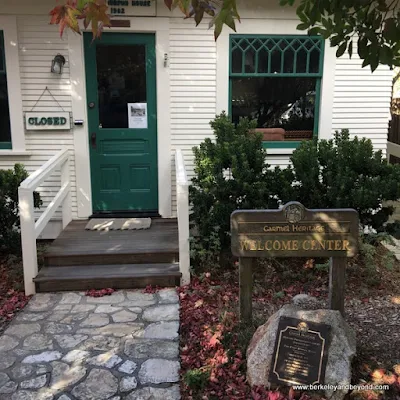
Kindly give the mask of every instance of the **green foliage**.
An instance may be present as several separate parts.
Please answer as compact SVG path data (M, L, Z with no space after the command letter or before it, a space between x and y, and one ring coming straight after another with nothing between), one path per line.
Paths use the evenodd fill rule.
M374 233L362 234L361 236L361 240L363 243L371 245L375 247L379 246L382 242L386 242L386 243L391 245L395 245L395 244L392 238L388 232L377 232L379 233Z
M329 271L329 262L329 261L322 264L315 264L315 267L316 271L326 273Z
M19 230L20 224L18 206L18 188L21 182L27 178L28 174L23 165L19 164L15 164L14 169L6 170L0 170L0 251L5 250L9 253L20 254L21 247ZM39 208L42 204L39 193L34 192L34 207Z
M196 229L195 243L206 252L207 257L219 249L223 250L229 248L230 240L230 214L237 209L264 209L273 206L277 207L277 201L272 199L270 190L273 174L266 163L266 153L262 146L262 135L254 132L255 123L243 118L236 127L224 112L210 123L215 133L215 142L207 138L200 146L194 148L194 164L195 176L190 187L190 199L192 206L191 220ZM199 253L196 246L195 251Z
M205 389L204 388L209 380L210 376L210 371L207 369L203 368L200 368L196 369L189 370L184 374L183 378L184 382L189 388L199 390Z
M284 170L276 170L275 189L279 199L285 203L296 199L308 208L353 208L358 211L361 224L365 226L370 226L379 231L384 231L384 225L394 210L390 207L382 207L382 202L389 200L397 200L400 196L400 166L387 164L383 158L381 151L374 152L371 141L364 138L358 138L350 139L348 130L344 130L340 133L336 132L333 140L303 141L300 147L294 151L291 160L293 165Z
M293 152L290 167L283 169L277 168L270 170L266 162L266 153L262 146L260 135L252 131L255 124L243 118L236 127L223 112L211 124L215 133L215 142L208 138L198 147L194 148L194 167L195 173L190 190L190 199L192 206L191 222L194 234L191 244L192 266L205 266L212 269L225 266L225 255L230 254L230 214L237 209L258 209L277 208L279 204L297 200L309 208L354 208L359 212L361 226L374 228L376 233L365 236L364 241L367 245L375 246L383 240L390 241L384 227L394 208L381 206L386 201L400 198L400 166L387 164L380 151L374 152L371 141L364 138L351 139L348 131L337 132L332 140L303 141L299 148ZM365 257L367 264L371 259L365 247ZM321 272L325 271L327 266L321 266Z
M392 245L392 240L389 234L382 232L375 234L364 234L360 235L359 244L359 253L352 264L350 264L348 269L350 275L356 276L369 287L374 287L379 286L382 282L382 275L381 270L384 268L390 271L394 270L395 262L395 258L393 253L382 246L382 241Z
M395 264L395 255L391 252L388 251L382 258L382 263L385 267L387 269L391 271L393 271Z
M194 265L202 266L206 266L211 269L215 269L219 268L222 249L219 234L219 228L215 227L208 235L204 237L194 236L190 238L190 256L192 261Z
M285 297L285 293L282 291L278 291L280 292L275 292L274 294L274 298L279 299L281 299Z
M400 222L399 220L395 220L395 221L386 225L385 230L386 232L397 239L400 239Z
M388 1L382 0L350 0L342 2L337 2L329 0L301 0L297 7L297 14L301 22L297 28L301 30L309 30L309 34L319 34L326 38L330 38L331 46L337 48L336 57L342 56L347 50L350 57L353 53L353 38L356 34L358 38L357 46L358 54L363 61L362 67L369 65L373 72L381 63L391 67L400 65L400 23L399 0ZM280 0L281 5L294 5L294 0Z

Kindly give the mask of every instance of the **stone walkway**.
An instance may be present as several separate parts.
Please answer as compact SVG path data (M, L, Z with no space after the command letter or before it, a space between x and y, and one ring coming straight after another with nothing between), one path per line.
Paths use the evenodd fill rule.
M154 294L146 294L139 291L121 291L99 298L86 297L83 293L72 292L53 294L37 294L23 311L19 314L0 338L0 399L15 400L121 400L179 400L179 344L178 340L179 318L179 299L174 289L166 289Z

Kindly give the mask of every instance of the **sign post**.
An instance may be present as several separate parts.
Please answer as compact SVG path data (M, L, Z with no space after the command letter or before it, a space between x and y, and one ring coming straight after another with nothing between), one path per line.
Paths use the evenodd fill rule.
M343 315L344 307L344 289L346 258L356 256L358 249L358 238L359 226L357 210L351 209L307 209L299 202L289 202L281 210L238 210L233 212L231 216L231 247L233 255L239 257L240 291L240 319L245 322L252 319L251 299L253 282L252 275L252 258L269 257L330 257L329 305L331 309L339 310Z
M344 314L344 299L345 277L345 270L347 262L345 258L331 257L329 267L329 308L335 310L339 310L343 316Z
M239 307L240 316L240 320L251 320L252 312L252 303L253 281L253 267L253 258L239 258L239 290L240 294L239 299L240 304Z

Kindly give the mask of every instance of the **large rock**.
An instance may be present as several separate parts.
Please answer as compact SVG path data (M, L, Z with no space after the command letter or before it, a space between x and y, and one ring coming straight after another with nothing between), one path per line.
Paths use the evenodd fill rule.
M309 311L303 310L293 305L286 305L268 319L266 323L258 328L252 339L247 351L247 377L250 384L257 386L261 385L270 386L268 380L278 327L280 317L287 317L296 318L311 322L327 324L331 326L331 342L328 351L328 356L324 383L327 385L349 385L351 381L351 363L356 351L356 345L355 334L344 320L339 311L322 309ZM326 391L325 393L328 399L335 400L343 399L346 391L336 390L338 391Z
M292 298L292 303L296 306L298 306L303 309L318 309L318 300L314 297L307 294L301 293Z

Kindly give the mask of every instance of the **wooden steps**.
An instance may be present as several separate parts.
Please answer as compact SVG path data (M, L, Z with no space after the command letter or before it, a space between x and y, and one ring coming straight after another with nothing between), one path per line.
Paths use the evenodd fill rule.
M178 235L177 220L153 220L151 228L146 230L122 231L85 231L86 221L73 221L68 226L52 244L45 255L45 264L34 280L38 292L111 288L118 289L142 288L148 285L159 286L176 286L180 284Z
M157 264L127 264L105 265L79 265L64 267L43 267L34 281L38 292L46 292L51 291L100 289L110 287L116 289L143 288L149 285L165 287L172 286L179 286L181 274L179 271L179 263L169 264L159 263Z
M65 254L61 255L51 254L45 256L46 266L58 267L86 265L117 264L134 264L175 263L179 261L179 252L161 252L143 253L131 252L133 253L91 254Z

